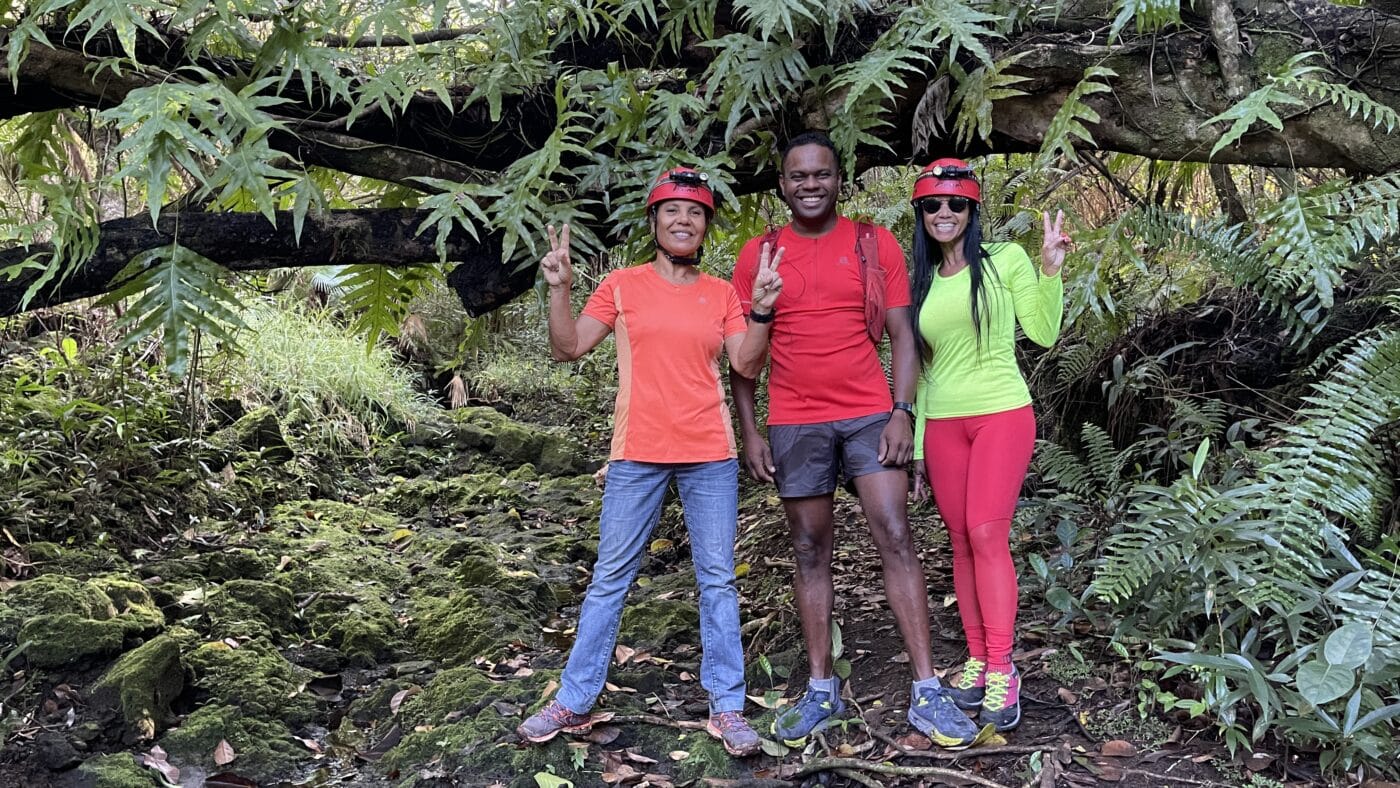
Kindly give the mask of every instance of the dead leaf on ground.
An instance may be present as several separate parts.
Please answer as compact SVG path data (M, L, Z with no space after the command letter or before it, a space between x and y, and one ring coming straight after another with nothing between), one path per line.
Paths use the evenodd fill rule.
M313 753L319 754L323 752L321 745L313 739L294 736L291 738L293 738L304 746Z
M213 759L216 764L220 766L225 766L235 760L237 755L231 745L226 740L221 739L216 746L213 755Z
M520 705L507 701L502 700L492 701L490 705L497 713L503 717L516 717L521 716L523 709Z
M657 760L641 754L632 749L628 749L623 752L628 761L645 765L653 765L658 763Z
M421 688L415 685L399 691L392 696L389 705L391 715L397 715L402 704L406 699L421 692Z
M927 750L932 747L932 743L930 739L917 732L912 732L899 737L895 740L898 744L906 749L913 750Z
M1099 768L1097 776L1100 781L1107 782L1121 782L1125 776L1125 772L1121 767L1111 764L1099 764Z
M168 782L178 785L180 778L180 772L178 768L166 760L167 754L160 746L153 746L151 750L142 756L142 764L159 772Z
M613 770L602 772L601 779L608 784L616 784L628 782L638 781L644 776L643 772L637 770L626 764L618 764Z
M669 758L674 761L682 761L688 758L690 755L688 751L680 750L675 750L668 753Z
M1125 740L1117 739L1104 742L1101 748L1101 755L1108 757L1129 757L1137 755L1138 750L1132 743Z
M1067 705L1075 705L1078 701L1078 696L1073 692L1066 688L1062 687L1058 689L1057 693L1060 699Z
M615 662L620 666L625 664L636 654L636 650L628 646L619 643L615 646L614 653Z
M894 663L905 664L909 663L910 659L907 652L902 651L892 657L891 657L889 661Z
M1257 772L1267 768L1275 761L1277 756L1267 753L1257 752L1249 755L1244 761L1244 765L1250 772Z

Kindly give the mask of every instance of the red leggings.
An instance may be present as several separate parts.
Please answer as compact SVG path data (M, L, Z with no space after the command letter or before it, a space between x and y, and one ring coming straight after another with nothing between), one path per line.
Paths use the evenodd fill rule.
M1032 408L1028 405L1018 409L979 416L928 420L925 427L924 448L930 485L952 543L954 588L970 655L996 666L1010 661L1018 599L1018 585L1009 545L1010 523L1033 451L1036 426Z

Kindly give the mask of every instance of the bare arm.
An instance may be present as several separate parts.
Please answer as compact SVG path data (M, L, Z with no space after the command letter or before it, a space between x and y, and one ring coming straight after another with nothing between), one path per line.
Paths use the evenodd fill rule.
M735 407L740 422L743 445L743 464L752 477L762 482L772 482L774 470L770 446L760 433L756 420L756 392L757 384L755 379L746 377L731 368L730 381Z
M909 307L898 307L886 311L886 330L890 338L895 401L913 403L919 366ZM886 465L903 467L913 456L914 426L910 413L897 409L891 413L890 419L881 435L879 461Z
M773 310L783 285L782 280L777 270L784 253L781 248L770 256L769 244L764 243L761 250L751 298L751 316L770 317L769 321L761 322L750 320L745 334L732 337L726 341L726 351L730 359L731 368L741 376L752 379L756 378L766 362L768 348L771 332Z
M588 316L573 317L570 295L573 278L569 256L570 231L567 223L557 237L553 225L547 227L551 251L541 259L540 266L549 288L549 306L548 325L552 359L558 362L572 361L582 356L598 345L610 332L610 328L599 320Z

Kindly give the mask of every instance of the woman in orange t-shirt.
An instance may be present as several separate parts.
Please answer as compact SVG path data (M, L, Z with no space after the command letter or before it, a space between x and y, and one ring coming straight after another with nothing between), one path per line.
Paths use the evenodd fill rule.
M750 377L761 369L767 349L769 320L783 282L776 272L782 250L770 255L765 247L752 293L753 326L748 328L736 293L728 282L698 271L703 241L716 206L705 175L682 167L662 173L647 197L647 212L657 251L650 263L610 272L575 319L570 304L569 226L548 229L551 250L540 263L550 290L549 335L555 361L576 360L597 346L610 332L616 334L619 376L612 447L599 527L598 556L580 615L576 638L556 697L517 729L523 740L543 743L561 732L583 732L592 725L588 712L603 688L626 596L640 566L650 535L659 520L666 490L674 479L681 497L700 594L701 682L711 697L708 730L733 756L751 755L759 749L760 739L741 715L745 697L743 657L734 576L734 544L737 526L737 451L720 376L719 357L723 350L735 370Z

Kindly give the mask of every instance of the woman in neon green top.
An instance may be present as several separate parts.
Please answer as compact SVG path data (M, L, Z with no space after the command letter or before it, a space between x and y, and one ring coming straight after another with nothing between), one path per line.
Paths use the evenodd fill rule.
M911 284L922 367L916 407L916 493L928 480L952 543L954 587L970 656L948 691L960 708L980 709L979 721L1005 731L1020 724L1019 679L1011 660L1018 588L1009 546L1010 523L1034 446L1035 422L1029 390L1015 360L1016 325L1033 341L1048 348L1058 336L1063 312L1063 286L1059 273L1071 241L1063 230L1063 213L1043 216L1045 235L1039 271L1018 244L982 244L979 222L980 186L966 161L942 158L928 165L915 182L912 201L917 219L913 242L914 275Z

